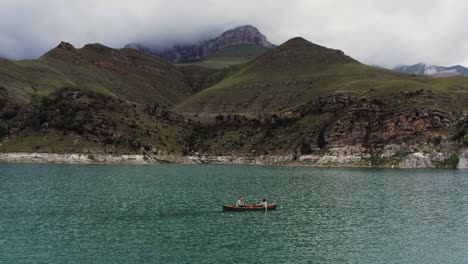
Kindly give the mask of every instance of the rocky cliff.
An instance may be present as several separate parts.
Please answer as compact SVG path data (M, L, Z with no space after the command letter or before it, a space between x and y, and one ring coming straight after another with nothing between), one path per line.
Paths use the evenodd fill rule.
M274 47L259 30L253 26L247 25L228 30L216 38L191 45L176 45L170 48L161 50L153 49L142 44L138 43L127 44L125 47L134 49L153 54L173 62L187 62L198 61L221 49L236 45L254 45L269 48Z
M254 120L242 115L220 115L216 117L217 124L212 126L198 127L193 130L191 137L187 139L191 155L198 156L202 162L241 162L331 166L378 166L408 168L439 167L452 168L467 168L466 138L467 114L463 112L445 111L428 107L411 107L399 109L390 101L383 98L338 93L320 97L294 109L275 114L263 114ZM282 157L281 159L265 161L263 157ZM434 103L444 98L437 96L432 99Z

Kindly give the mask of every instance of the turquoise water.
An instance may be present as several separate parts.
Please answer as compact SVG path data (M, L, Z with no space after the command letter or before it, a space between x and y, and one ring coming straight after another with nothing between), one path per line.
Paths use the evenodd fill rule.
M159 165L149 166L14 164L0 164L0 263L256 263L468 263L468 171L444 170L396 170L307 168L285 167L205 165ZM222 203L234 203L239 195L244 195L246 202L257 202L263 197L280 205L277 211L222 213Z

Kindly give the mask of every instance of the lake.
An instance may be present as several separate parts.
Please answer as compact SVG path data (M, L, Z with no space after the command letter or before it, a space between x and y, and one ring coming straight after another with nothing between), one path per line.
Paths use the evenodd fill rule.
M14 164L2 163L0 167L0 263L282 263L468 263L468 171L456 170L409 170L252 166L210 165L76 165L54 164ZM259 202L264 197L280 206L276 211L256 212L222 212L222 204L234 204L241 194L247 203Z

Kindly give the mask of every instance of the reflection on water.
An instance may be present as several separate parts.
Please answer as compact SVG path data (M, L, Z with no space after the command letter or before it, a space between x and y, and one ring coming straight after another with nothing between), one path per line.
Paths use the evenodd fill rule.
M251 166L180 165L124 166L17 164L0 164L0 263L293 263L468 263L468 175L466 171L437 170L395 170L341 169ZM262 197L279 204L277 211L243 212L222 212L222 205L234 203L241 194L249 204L259 202Z

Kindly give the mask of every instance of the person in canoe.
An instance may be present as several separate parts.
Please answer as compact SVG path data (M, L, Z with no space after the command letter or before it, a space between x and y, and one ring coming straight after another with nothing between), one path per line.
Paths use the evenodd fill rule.
M261 205L266 208L267 207L267 203L266 198L261 199L263 200L257 205Z
M244 207L245 205L243 199L243 197L241 196L236 203L236 207Z

